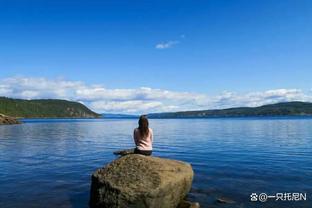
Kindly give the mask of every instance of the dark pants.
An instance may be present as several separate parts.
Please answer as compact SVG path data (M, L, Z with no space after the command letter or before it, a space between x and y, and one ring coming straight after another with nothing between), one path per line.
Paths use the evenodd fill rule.
M140 150L136 148L135 147L134 154L141 154L147 156L148 156L152 155L152 150Z

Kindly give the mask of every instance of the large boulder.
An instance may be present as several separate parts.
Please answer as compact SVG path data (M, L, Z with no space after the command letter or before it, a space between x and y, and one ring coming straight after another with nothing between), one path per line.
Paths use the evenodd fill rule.
M193 171L191 165L184 162L154 157L135 154L129 154L114 161L103 168L99 169L92 175L92 179L90 201L90 207L95 208L168 208L176 208L190 190L193 177Z
M0 115L0 125L5 124L19 124L22 123L15 118L11 117L1 114Z

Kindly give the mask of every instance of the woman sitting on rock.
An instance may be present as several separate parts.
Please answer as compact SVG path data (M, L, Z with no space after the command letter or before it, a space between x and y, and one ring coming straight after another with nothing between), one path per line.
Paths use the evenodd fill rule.
M141 115L138 122L139 126L139 127L134 129L134 131L133 136L136 147L134 153L136 154L140 154L144 155L149 156L152 154L152 149L153 135L153 131L150 127L149 129L149 124L148 120L146 116L142 115L142 117Z

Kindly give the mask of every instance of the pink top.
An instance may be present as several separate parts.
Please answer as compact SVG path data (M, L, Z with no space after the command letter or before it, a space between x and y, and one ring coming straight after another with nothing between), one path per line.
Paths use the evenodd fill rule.
M141 138L140 132L138 128L136 128L135 130L134 128L134 133L133 135L135 144L136 144L137 149L142 150L152 150L153 135L153 131L150 127L149 129L149 132L147 136L145 138Z

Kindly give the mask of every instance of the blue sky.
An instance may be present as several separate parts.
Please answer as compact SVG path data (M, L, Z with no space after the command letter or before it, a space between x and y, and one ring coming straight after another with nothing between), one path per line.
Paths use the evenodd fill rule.
M278 101L299 100L310 101L312 69L312 0L254 0L168 1L61 1L57 0L19 1L14 0L6 1L0 0L0 95L25 98L61 98L81 101L96 111L109 112L143 113L143 112L230 107L238 105L259 105ZM102 93L88 99L77 92L78 87ZM62 83L73 83L76 88L61 93L52 87L62 86ZM254 100L257 94L262 96L267 93L268 97ZM169 99L167 91L174 94ZM124 97L125 92L130 93L130 97ZM115 95L107 98L107 93ZM175 96L183 96L177 100ZM138 105L147 107L140 109ZM187 95L187 100L181 99Z

